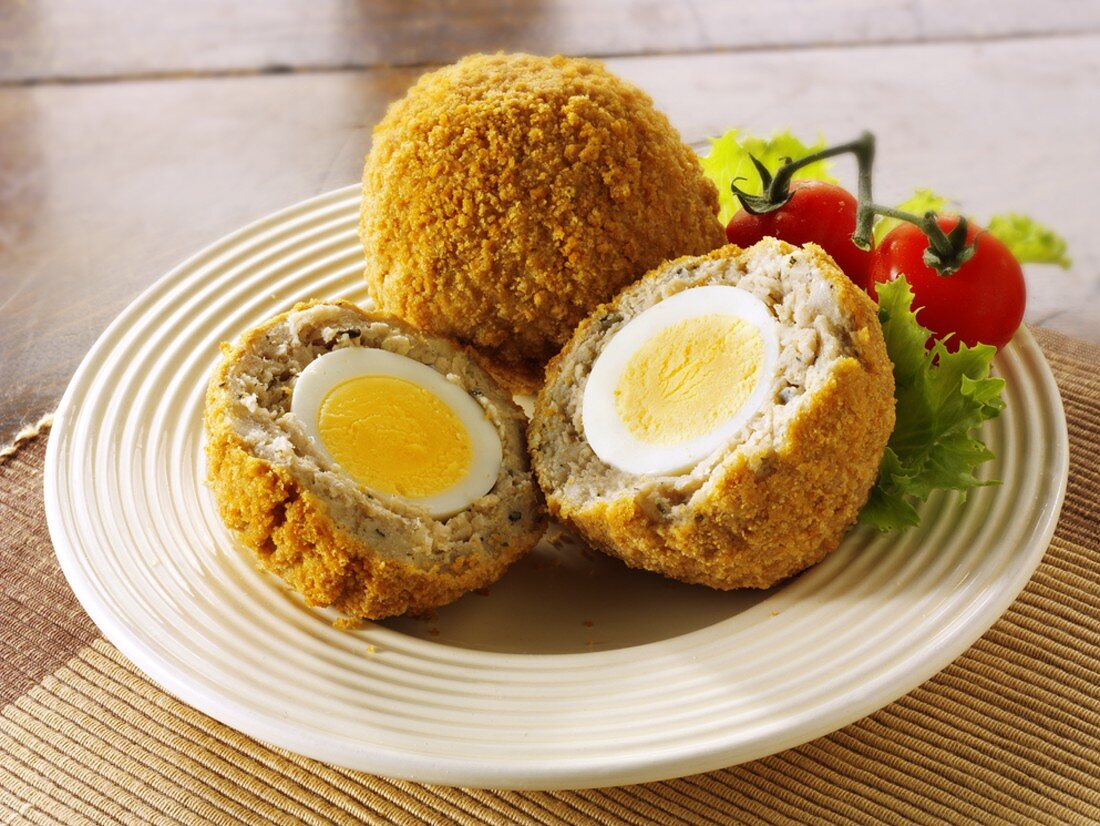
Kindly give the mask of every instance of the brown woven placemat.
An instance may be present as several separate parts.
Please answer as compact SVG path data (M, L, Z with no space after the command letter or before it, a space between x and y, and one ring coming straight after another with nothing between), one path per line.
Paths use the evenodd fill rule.
M1069 424L1071 464L1068 494L1055 539L1025 592L987 634L948 669L894 704L827 737L752 763L671 781L610 789L533 793L424 786L337 768L259 743L201 714L161 691L103 639L75 600L56 564L45 523L41 488L45 437L31 438L0 458L0 706L0 821L19 823L285 822L488 823L915 822L1100 823L1100 524L1100 348L1042 330L1036 332L1061 387Z

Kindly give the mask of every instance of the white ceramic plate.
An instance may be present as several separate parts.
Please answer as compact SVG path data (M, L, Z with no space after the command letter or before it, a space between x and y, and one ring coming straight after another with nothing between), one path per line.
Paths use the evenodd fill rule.
M49 443L45 479L47 515L58 559L77 596L107 638L155 681L186 702L248 735L318 759L383 775L444 784L523 788L587 787L654 780L712 769L760 757L828 733L883 706L917 686L959 656L1009 606L1038 564L1054 529L1067 481L1067 437L1059 395L1042 355L1026 330L998 358L996 370L1008 380L1006 412L985 433L998 458L985 471L1006 483L976 491L961 508L951 497L934 497L922 511L922 527L893 537L856 528L826 561L782 587L764 593L719 593L631 570L577 546L543 544L484 594L471 594L427 620L402 619L335 631L332 614L307 608L277 581L261 573L221 524L204 481L201 417L205 386L221 342L308 297L366 299L356 233L358 187L348 187L288 209L230 235L165 276L121 314L86 357L63 398Z

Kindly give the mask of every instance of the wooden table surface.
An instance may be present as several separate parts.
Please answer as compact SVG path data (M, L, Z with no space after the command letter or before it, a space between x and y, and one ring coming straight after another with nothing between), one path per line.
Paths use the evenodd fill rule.
M1069 0L1041 5L1015 0L808 3L800 0L743 3L702 0L480 0L441 2L306 0L155 2L151 0L9 0L0 4L0 442L55 406L84 353L123 307L179 260L233 229L282 206L357 180L373 124L421 71L473 51L501 49L602 56L613 70L649 91L693 146L734 125L765 134L780 127L841 141L868 127L879 137L876 192L884 200L903 198L917 185L952 194L973 215L1024 210L1059 230L1070 241L1073 268L1028 267L1028 321L1100 342L1100 141L1100 1Z

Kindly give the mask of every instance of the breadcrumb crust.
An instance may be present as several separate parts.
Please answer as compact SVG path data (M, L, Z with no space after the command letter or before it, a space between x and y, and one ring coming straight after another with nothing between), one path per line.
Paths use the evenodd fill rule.
M212 436L206 447L211 480L222 519L255 554L261 567L283 579L312 606L331 607L353 617L376 619L408 613L417 614L448 603L473 590L496 582L509 566L539 540L543 531L535 530L506 546L497 556L463 556L446 571L436 566L425 568L375 555L370 547L340 528L329 516L326 505L294 481L288 471L250 455L241 442L223 431Z
M516 391L533 390L541 383L544 364L567 342L577 323L597 305L662 261L681 255L704 253L724 243L715 187L703 174L698 159L647 95L590 60L498 54L472 56L424 76L387 113L376 129L364 171L360 229L370 293L380 307L426 330L474 346L497 377Z

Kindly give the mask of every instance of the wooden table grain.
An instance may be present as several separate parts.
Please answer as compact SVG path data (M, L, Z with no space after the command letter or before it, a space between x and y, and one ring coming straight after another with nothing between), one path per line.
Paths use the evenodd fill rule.
M879 137L876 194L889 201L925 185L949 194L978 217L1005 210L1026 211L1067 235L1075 263L1070 270L1028 267L1028 320L1100 342L1100 234L1092 227L1100 206L1096 135L1100 133L1100 3L1088 0L1049 4L1039 16L1023 1L885 3L857 0L826 6L789 0L771 3L653 2L643 0L435 3L282 0L266 3L25 0L0 6L0 445L22 424L53 408L83 355L120 309L174 264L216 238L274 209L357 180L373 124L421 71L470 51L510 49L602 56L613 70L649 91L690 143L704 149L708 138L733 125L764 133L783 127L840 141L867 127Z

